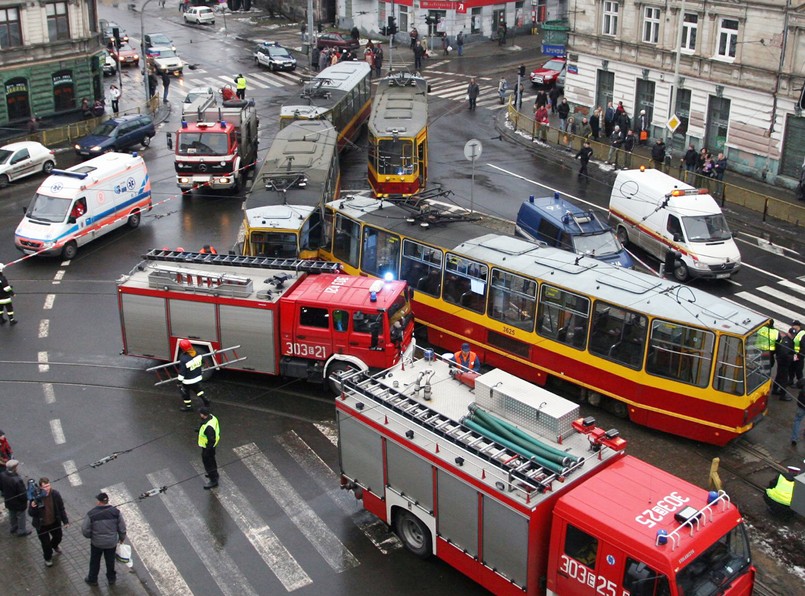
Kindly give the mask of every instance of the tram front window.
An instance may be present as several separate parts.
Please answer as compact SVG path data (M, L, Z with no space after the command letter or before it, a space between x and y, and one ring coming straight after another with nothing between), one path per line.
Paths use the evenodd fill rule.
M392 175L405 175L414 173L414 164L413 141L409 140L391 139L378 139L377 161L377 170L379 174Z
M252 231L250 238L253 256L258 256L276 258L298 258L298 253L297 236L292 233L279 233Z
M746 572L752 564L748 539L743 524L734 528L706 550L678 573L676 579L680 594L684 596L707 596L719 594L723 594L726 588L739 576Z

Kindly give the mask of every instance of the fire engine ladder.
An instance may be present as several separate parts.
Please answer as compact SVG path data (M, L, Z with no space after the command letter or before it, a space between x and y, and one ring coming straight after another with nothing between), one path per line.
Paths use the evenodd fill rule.
M512 449L508 448L448 417L439 413L412 397L407 396L399 390L384 385L366 372L362 371L355 374L343 377L341 381L344 390L390 408L398 414L423 426L444 439L473 453L506 473L508 477L509 491L522 490L526 497L534 491L543 492L549 489L552 481L556 479L556 474Z
M238 345L209 352L200 353L202 360L206 358L212 359L210 365L202 367L202 373L211 370L217 370L229 366L247 359L247 356L239 357L237 351L241 346ZM179 373L179 360L149 368L145 371L155 373L158 380L155 384L157 386L176 381Z
M257 257L226 254L214 254L161 249L152 249L141 258L149 261L168 262L198 265L221 265L267 269L272 269L314 273L341 273L340 264L334 262L291 258L285 259L279 258Z

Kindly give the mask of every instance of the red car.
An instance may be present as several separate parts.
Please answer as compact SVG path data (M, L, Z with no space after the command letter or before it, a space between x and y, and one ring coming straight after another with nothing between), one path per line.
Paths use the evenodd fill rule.
M331 48L346 49L352 51L357 50L360 46L360 42L350 37L346 37L339 33L335 32L322 33L318 38L317 43L317 49Z
M567 65L566 57L554 57L538 68L533 71L530 76L531 81L534 86L542 86L551 87L558 84L562 88L564 85Z
M121 66L126 65L131 65L138 66L140 57L138 53L132 46L125 42L117 51L112 53L112 54Z

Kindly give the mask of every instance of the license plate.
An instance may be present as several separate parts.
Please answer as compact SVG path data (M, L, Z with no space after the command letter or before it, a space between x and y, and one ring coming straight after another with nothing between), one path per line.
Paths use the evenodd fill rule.
M79 152L81 153L79 154L84 155L88 155L91 153L87 150L83 150Z
M715 275L715 279L724 279L729 278L730 274L728 273L720 273Z

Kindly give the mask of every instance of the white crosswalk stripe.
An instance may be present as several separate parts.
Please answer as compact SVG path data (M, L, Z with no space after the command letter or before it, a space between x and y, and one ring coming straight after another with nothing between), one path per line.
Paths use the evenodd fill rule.
M162 493L160 497L179 528L219 588L225 595L238 596L246 594L257 594L257 592L239 570L236 563L211 532L208 522L194 506L182 487L177 485L176 478L167 468L146 476L154 487L170 486L170 493Z
M726 300L743 307L752 309L777 321L779 327L788 325L791 321L805 318L805 301L796 295L805 295L805 285L791 280L784 280L772 285L761 286L752 291L746 291L738 292L731 297L725 297Z
M274 72L265 70L261 71L244 73L247 80L247 88L266 89L274 89L298 86L302 80L299 75L287 72ZM208 85L217 90L225 85L235 86L233 77L225 75L214 75L202 70L186 72L184 77L185 83L191 87Z

